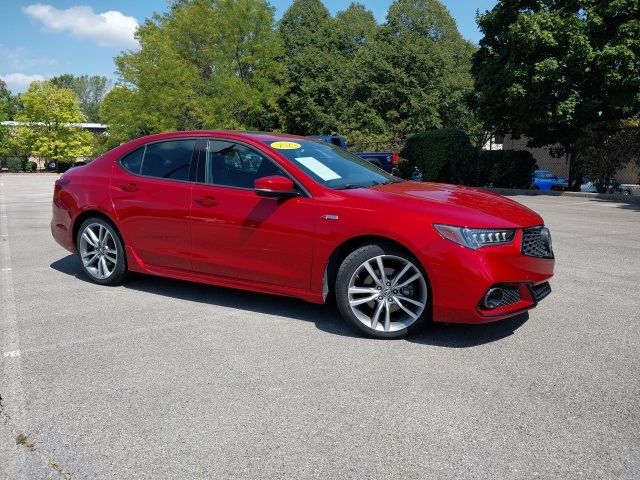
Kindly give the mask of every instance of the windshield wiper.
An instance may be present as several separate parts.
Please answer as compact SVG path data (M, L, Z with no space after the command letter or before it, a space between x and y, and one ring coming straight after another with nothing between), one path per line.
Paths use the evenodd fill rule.
M360 185L348 184L338 188L336 189L340 190L345 189L349 189L368 188L381 185L386 185L392 183L396 183L398 182L390 181L372 181L372 183L367 185Z
M392 180L389 180L385 181L373 181L373 182L369 187L377 186L382 185L387 185L393 183L399 183L399 181L404 181L402 180L396 181Z

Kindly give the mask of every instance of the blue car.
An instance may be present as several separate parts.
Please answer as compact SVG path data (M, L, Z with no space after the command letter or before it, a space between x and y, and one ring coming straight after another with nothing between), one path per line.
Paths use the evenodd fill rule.
M567 190L568 186L568 179L559 177L548 170L544 169L538 169L533 172L532 180L531 182L533 188L541 191L558 190Z

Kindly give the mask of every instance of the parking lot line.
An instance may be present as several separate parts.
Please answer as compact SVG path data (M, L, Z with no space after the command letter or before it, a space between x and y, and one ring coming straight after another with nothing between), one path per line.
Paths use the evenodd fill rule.
M22 376L20 350L17 325L16 306L11 265L10 245L9 241L0 241L0 268L7 274L0 276L0 296L2 300L0 308L0 340L1 350L5 352L2 358L4 376L0 381L0 392L2 403L2 414L4 421L0 423L1 437L9 436L4 440L15 444L14 432L8 421L19 429L25 429L25 400ZM16 447L16 452L10 457L13 464L12 478L22 478L25 472L26 454L24 449ZM4 187L0 192L0 236L4 240L8 239L8 226L4 193Z

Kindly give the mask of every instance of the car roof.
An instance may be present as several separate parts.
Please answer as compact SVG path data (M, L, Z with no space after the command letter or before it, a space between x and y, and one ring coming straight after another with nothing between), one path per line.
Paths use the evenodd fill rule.
M189 139L200 137L213 137L235 141L250 140L257 142L267 143L282 140L308 141L315 142L319 141L305 137L281 133L254 131L216 130L185 130L183 131L172 131L142 136L131 140L120 145L109 152L111 155L120 156L128 153L144 145L155 142L184 138Z
M291 139L308 140L310 138L282 133L255 131L216 130L185 130L183 131L172 131L141 137L137 140L145 139L145 141L154 141L173 138L200 136L212 136L231 137L246 138L261 141L266 141L282 139Z

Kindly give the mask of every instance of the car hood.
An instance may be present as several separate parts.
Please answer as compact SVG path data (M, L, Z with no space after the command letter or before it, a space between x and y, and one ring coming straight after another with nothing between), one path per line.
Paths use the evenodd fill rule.
M378 186L373 188L354 190L371 197L376 198L388 204L390 199L395 208L415 208L430 214L434 221L472 227L495 227L499 228L514 227L528 227L542 224L543 220L538 214L519 203L489 191L446 184L408 181Z

